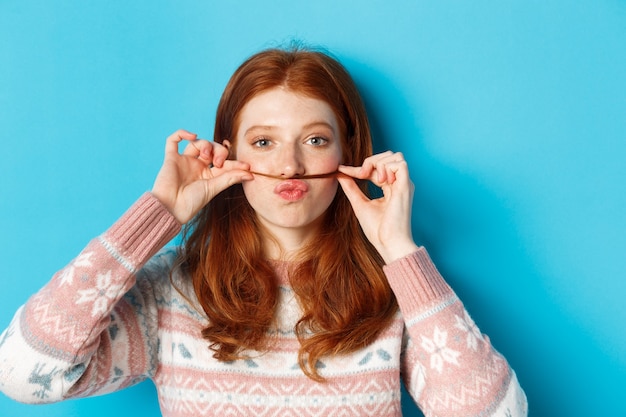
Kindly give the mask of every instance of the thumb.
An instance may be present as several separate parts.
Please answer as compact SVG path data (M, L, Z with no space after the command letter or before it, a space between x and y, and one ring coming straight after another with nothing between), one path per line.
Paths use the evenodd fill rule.
M241 170L228 170L210 179L203 180L204 184L206 197L208 202L221 192L235 184L254 179L253 175L249 171Z
M362 204L367 203L369 199L362 191L354 179L347 175L341 175L341 174L336 177L345 194L348 199L353 207L358 209Z
M177 199L177 203L170 209L180 223L185 224L190 220L205 206L216 196L227 188L237 183L253 179L252 175L248 172L244 171L233 171L208 179L203 179L197 180L187 186L181 195Z

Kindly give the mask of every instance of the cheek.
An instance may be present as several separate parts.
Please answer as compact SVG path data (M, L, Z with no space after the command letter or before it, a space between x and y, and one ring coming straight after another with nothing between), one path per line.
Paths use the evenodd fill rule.
M243 191L244 197L248 203L252 208L253 211L256 212L261 208L260 204L265 200L267 200L267 196L264 198L261 197L258 191L258 188L253 184L257 181L250 181L250 182L242 184Z
M317 158L311 161L311 168L313 168L308 171L319 173L324 173L333 171L337 169L338 165L340 165L343 159L341 154L332 154L334 155L329 155L319 158Z
M336 169L341 162L341 158L331 158L323 162L324 173L325 172L329 172Z
M256 210L269 204L274 192L273 191L276 184L276 180L271 180L257 175L254 180L242 182L242 187L244 196L250 205ZM256 169L260 171L264 168L260 167ZM254 165L251 169L255 170Z
M270 172L266 171L271 167L271 158L265 158L261 156L253 154L249 152L241 151L234 154L234 159L243 162L248 163L250 166L252 171L263 172Z
M254 200L259 194L259 188L260 188L258 179L251 181L246 181L242 183L242 187L243 189L244 195L248 201Z
M319 189L319 197L324 200L326 200L327 205L331 203L334 198L337 192L339 185L337 180L333 179L321 179L318 185Z

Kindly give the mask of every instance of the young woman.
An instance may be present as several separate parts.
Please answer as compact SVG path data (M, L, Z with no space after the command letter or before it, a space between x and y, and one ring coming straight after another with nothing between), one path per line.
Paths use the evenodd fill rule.
M366 112L351 77L337 61L319 51L271 49L252 56L233 74L218 107L213 143L181 129L167 139L164 162L151 192L142 196L110 229L90 243L85 250L22 307L0 338L0 389L19 401L39 403L112 392L149 378L156 383L163 416L284 415L351 415L400 416L400 380L428 416L526 416L526 399L511 368L475 325L456 296L437 271L423 247L416 246L411 234L412 185L403 154L387 152L373 156ZM184 242L179 249L162 249L184 226ZM371 200L367 195L367 181L381 188L384 197ZM181 154L177 148L181 141L188 142Z

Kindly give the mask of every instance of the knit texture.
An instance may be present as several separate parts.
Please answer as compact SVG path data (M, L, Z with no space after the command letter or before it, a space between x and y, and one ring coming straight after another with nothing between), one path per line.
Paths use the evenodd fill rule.
M288 283L285 264L273 262L280 284L280 297L276 322L271 331L271 346L268 352L247 352L247 359L219 363L199 334L208 322L195 297L189 278L173 267L176 256L174 249L160 249L180 231L180 225L151 194L145 194L103 235L93 240L75 259L20 308L9 326L0 337L0 390L16 400L31 403L45 403L112 392L150 378L156 385L163 417L198 416L401 416L400 386L402 377L412 397L427 416L527 416L526 398L506 360L492 346L488 338L480 332L452 290L441 277L424 248L383 268L400 305L400 313L372 344L352 354L323 358L316 366L326 381L321 384L306 377L298 365L299 343L293 329L302 312Z

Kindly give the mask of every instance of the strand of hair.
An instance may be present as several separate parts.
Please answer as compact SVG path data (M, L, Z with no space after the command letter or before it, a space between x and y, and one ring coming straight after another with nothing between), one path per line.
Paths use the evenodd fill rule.
M318 174L298 176L299 177L292 177L295 179L313 179L326 178L335 177L340 171L333 171L333 172ZM288 179L283 176L251 171L252 174L277 179Z

